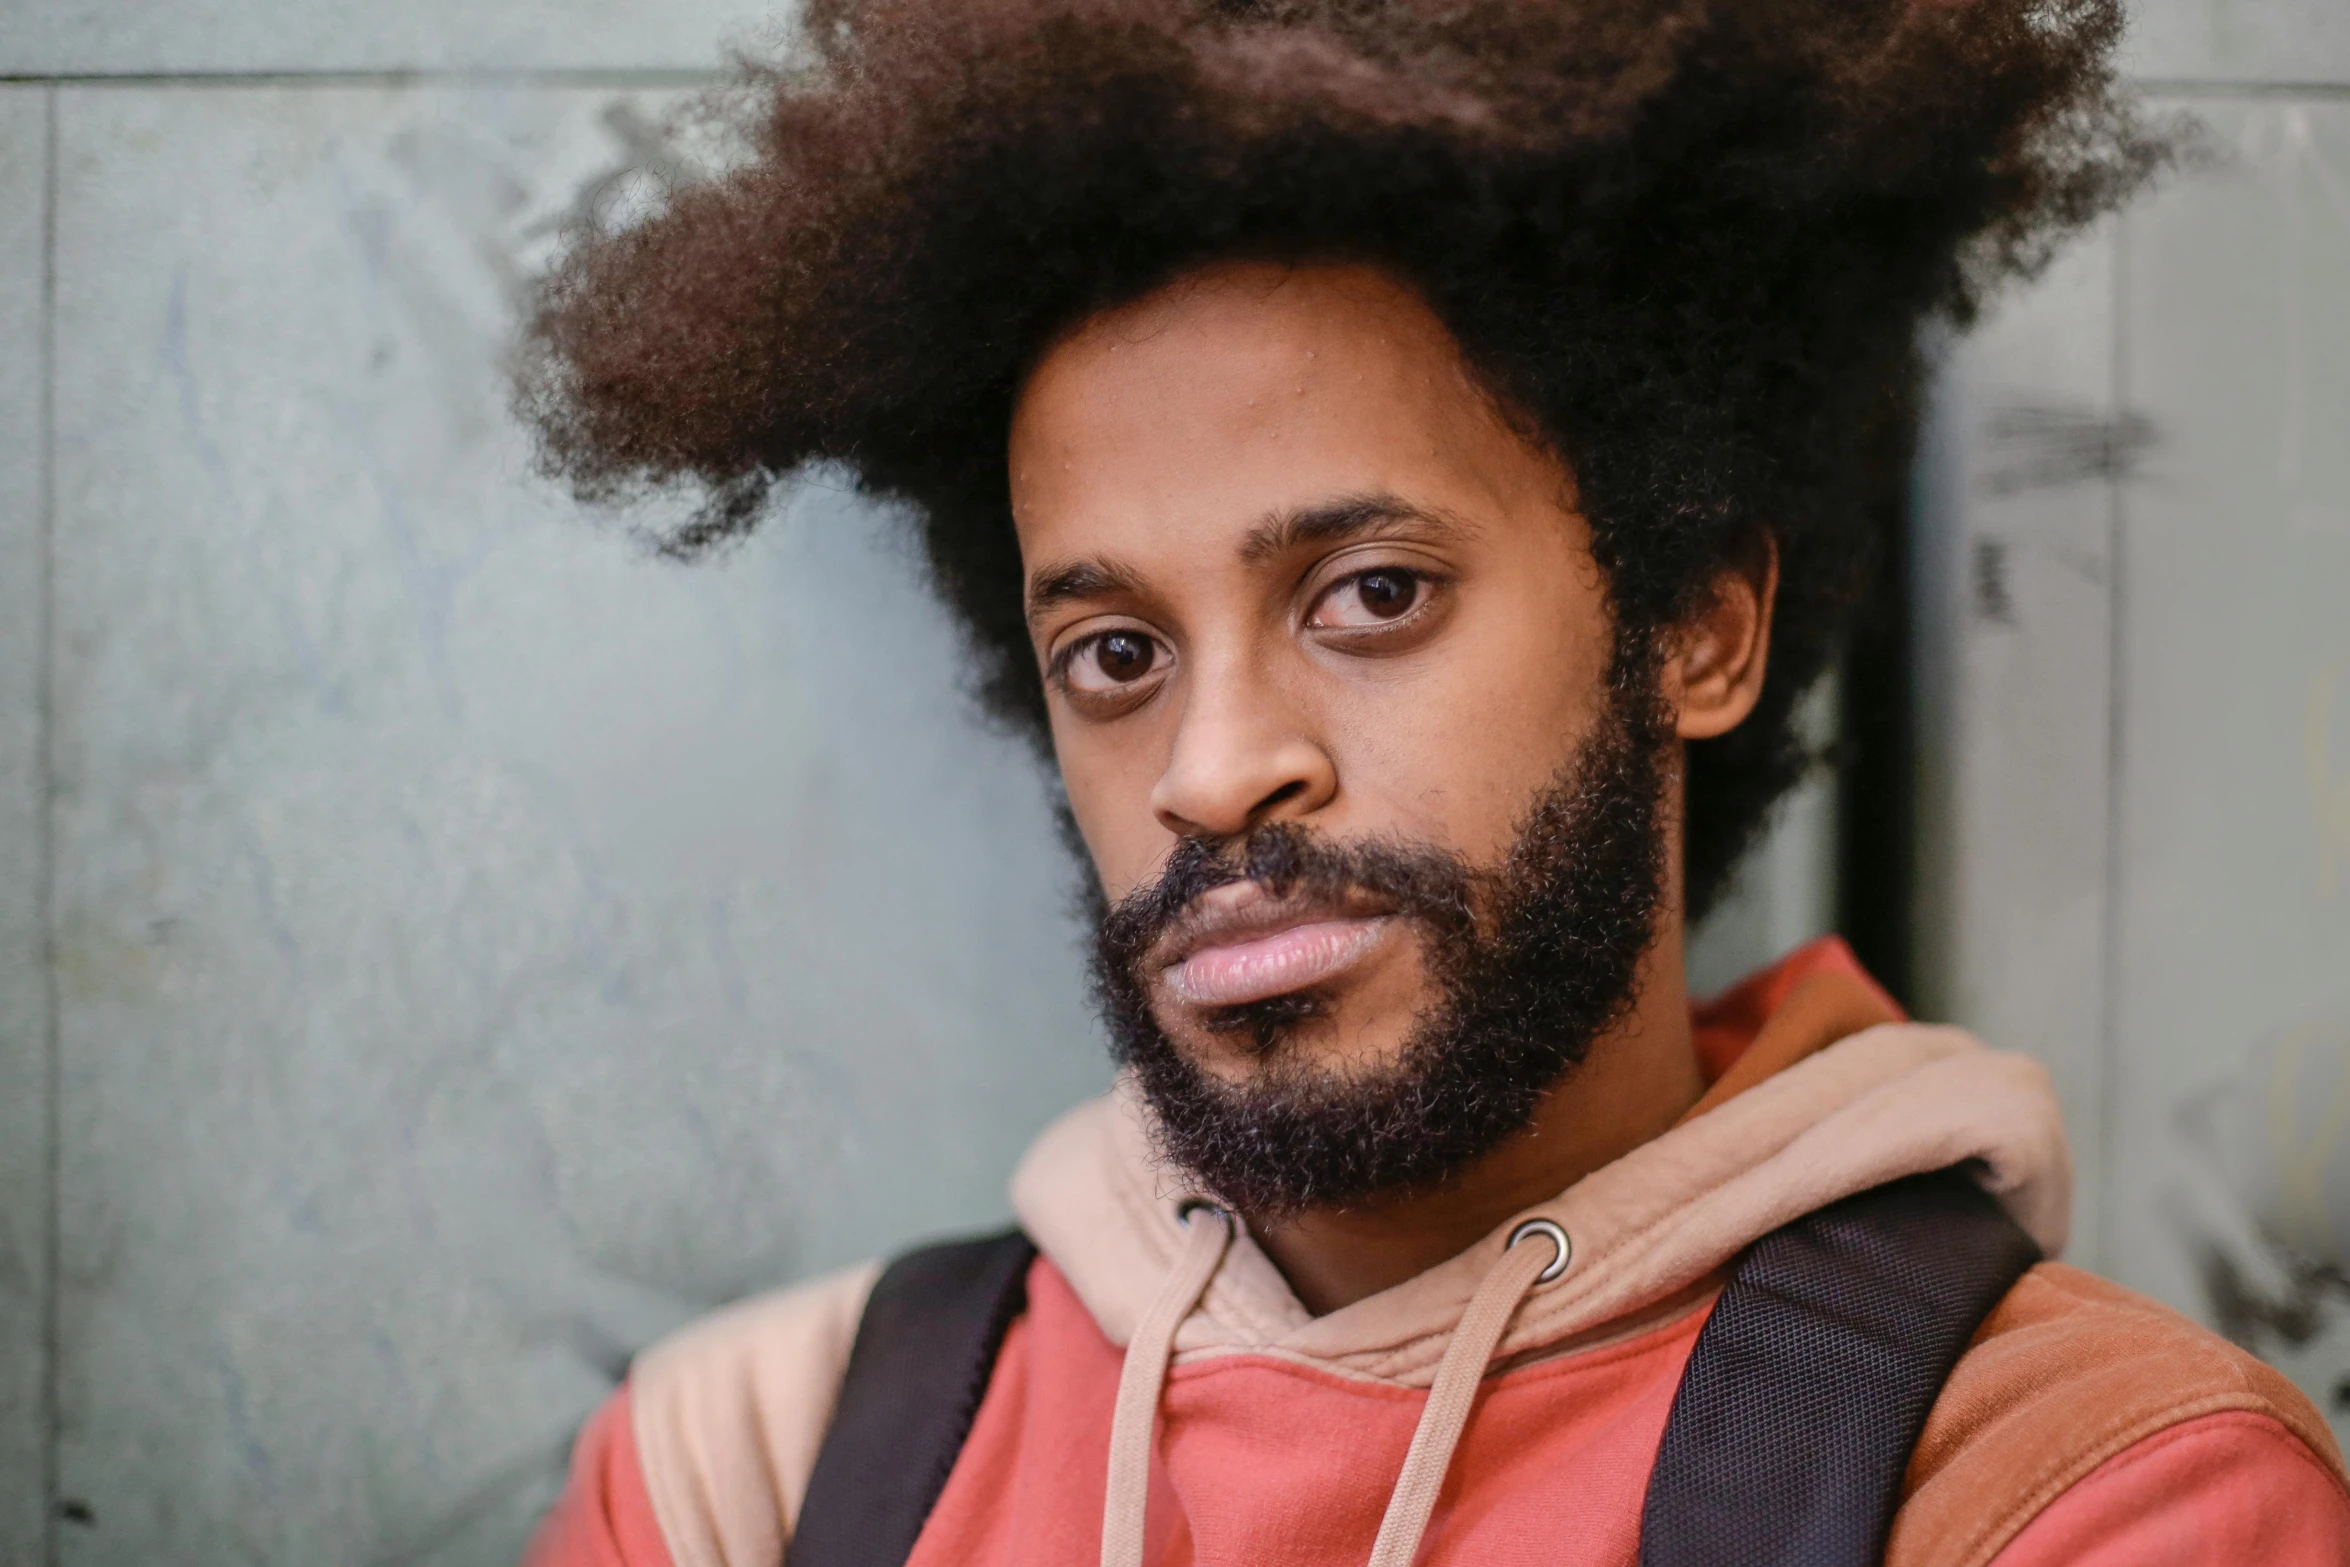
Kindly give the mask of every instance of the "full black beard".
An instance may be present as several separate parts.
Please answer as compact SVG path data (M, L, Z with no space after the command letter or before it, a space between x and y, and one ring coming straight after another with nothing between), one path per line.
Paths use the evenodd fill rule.
M1100 914L1092 976L1115 1060L1131 1073L1149 1108L1159 1153L1219 1200L1252 1217L1272 1218L1438 1188L1529 1126L1542 1101L1632 1003L1640 960L1654 939L1666 863L1660 816L1667 729L1651 675L1620 658L1607 713L1564 772L1536 799L1501 866L1481 870L1441 847L1378 840L1336 844L1290 822L1266 825L1234 839L1182 839L1161 876ZM1245 878L1280 896L1364 891L1390 903L1417 928L1438 1000L1420 1015L1398 1056L1374 1068L1334 1073L1285 1049L1321 1012L1311 992L1220 1010L1206 1026L1248 1034L1260 1066L1250 1082L1232 1085L1197 1066L1159 1026L1139 966L1172 921L1205 891Z

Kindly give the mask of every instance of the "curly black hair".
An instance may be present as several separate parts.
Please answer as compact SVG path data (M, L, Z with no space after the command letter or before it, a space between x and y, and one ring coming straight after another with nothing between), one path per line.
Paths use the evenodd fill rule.
M1907 466L1921 386L1921 323L1970 320L1988 288L2041 265L2056 241L2116 203L2162 162L2165 145L2114 86L2120 0L810 0L787 58L750 63L719 108L746 156L637 227L578 246L549 275L526 335L519 398L551 471L603 504L683 480L706 492L665 548L689 555L755 528L772 483L812 463L838 464L918 518L937 588L970 630L986 704L1042 740L1044 700L1025 629L1004 455L1013 403L1038 354L1072 324L1217 259L1369 262L1421 291L1503 405L1568 463L1622 630L1662 627L1689 613L1722 571L1776 549L1781 577L1767 690L1745 725L1690 749L1687 906L1702 913L1775 800L1807 766L1791 711L1830 660L1870 577L1887 484Z

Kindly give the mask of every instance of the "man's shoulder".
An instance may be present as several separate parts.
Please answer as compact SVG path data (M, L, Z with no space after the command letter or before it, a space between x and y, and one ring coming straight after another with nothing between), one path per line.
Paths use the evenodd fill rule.
M641 1355L630 1373L634 1434L648 1496L678 1564L779 1560L785 1532L796 1517L879 1266L870 1263L737 1303L686 1327Z
M1985 1321L1937 1402L1919 1449L1918 1465L1934 1467L2006 1429L2046 1431L2053 1412L2066 1442L2079 1445L2093 1429L2110 1451L2185 1419L2234 1409L2276 1418L2338 1472L2343 1461L2326 1421L2285 1376L2228 1340L2148 1297L2066 1264L2044 1263L2029 1270Z
M648 1387L659 1386L680 1397L706 1397L715 1384L740 1385L746 1378L757 1382L782 1365L815 1356L844 1363L866 1300L882 1269L878 1262L868 1262L798 1284L743 1299L698 1319L651 1346L637 1357L630 1373L641 1403Z
M1916 1566L1986 1562L2059 1496L2113 1458L2166 1431L2207 1416L2236 1412L2274 1422L2339 1480L2343 1460L2325 1420L2286 1378L2245 1351L2158 1302L2076 1268L2047 1262L2031 1269L1984 1322L1939 1396L1913 1455L1888 1560Z

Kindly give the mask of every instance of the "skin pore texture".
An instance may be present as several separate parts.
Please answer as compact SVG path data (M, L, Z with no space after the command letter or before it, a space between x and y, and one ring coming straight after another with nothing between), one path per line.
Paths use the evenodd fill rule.
M1520 823L1604 717L1616 627L1569 474L1556 456L1526 438L1476 379L1445 326L1412 290L1365 266L1227 263L1189 273L1135 303L1091 317L1045 352L1022 390L1009 439L1010 482L1033 642L1045 676L1054 744L1072 813L1110 903L1153 881L1184 839L1226 839L1283 822L1336 841L1432 844L1482 868L1506 857ZM1682 971L1680 742L1726 733L1751 711L1762 686L1775 569L1723 574L1703 611L1663 640L1657 690L1674 737L1665 767L1666 890L1630 1003L1541 1102L1527 1128L1441 1186L1291 1214L1243 1215L1309 1310L1328 1312L1451 1258L1503 1220L1666 1130L1701 1094ZM1191 933L1154 973L1152 1015L1191 1062L1233 1085L1266 1070L1264 1047L1249 1031L1215 1027L1216 1009L1313 988L1315 1025L1284 1037L1288 1063L1341 1077L1392 1062L1436 988L1409 924L1343 908L1267 923L1262 889L1241 881L1199 898Z

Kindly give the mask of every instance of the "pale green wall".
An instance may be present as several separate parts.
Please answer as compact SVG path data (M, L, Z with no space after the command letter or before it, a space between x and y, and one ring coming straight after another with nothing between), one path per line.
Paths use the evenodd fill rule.
M0 1075L0 1561L19 1563L506 1563L551 1495L571 1432L637 1345L734 1295L888 1251L921 1234L1001 1222L1009 1164L1043 1121L1106 1079L1081 990L1069 878L1033 760L971 717L959 649L888 521L822 481L805 486L748 547L693 570L668 565L531 478L497 364L517 292L585 191L633 160L662 100L628 85L428 80L18 86L0 91L0 441L5 997ZM38 358L46 247L56 354ZM55 208L40 213L50 155L36 133L53 112ZM44 1496L95 1515L41 1528Z

